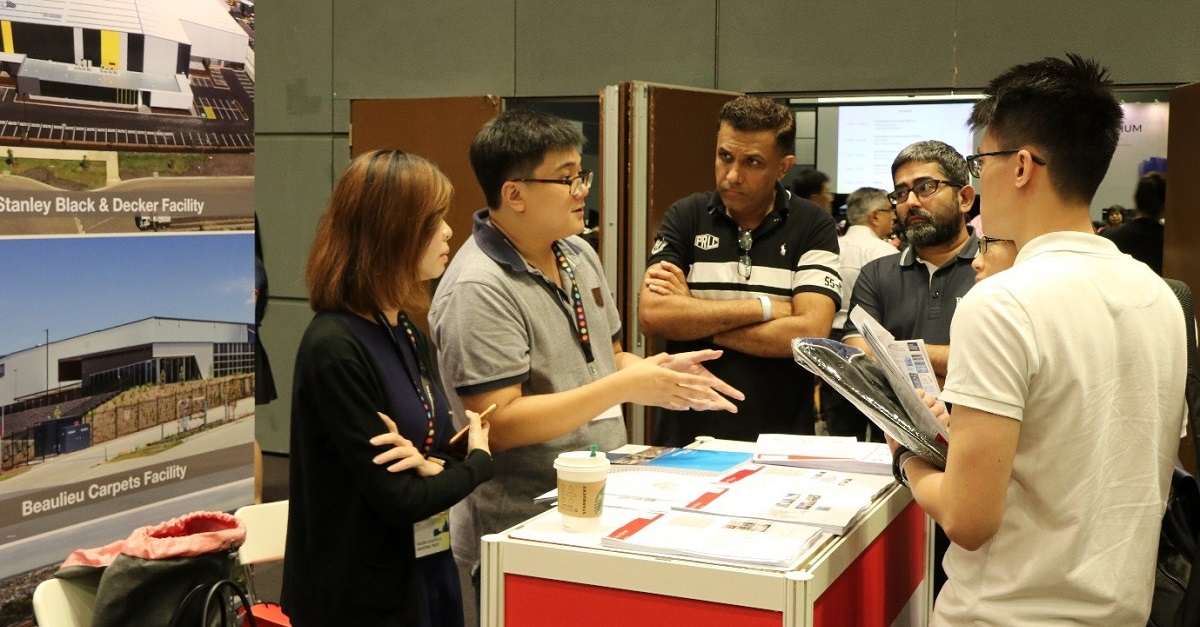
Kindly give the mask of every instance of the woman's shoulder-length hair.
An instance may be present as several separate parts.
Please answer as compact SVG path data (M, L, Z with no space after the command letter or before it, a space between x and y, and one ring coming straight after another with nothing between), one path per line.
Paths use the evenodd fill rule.
M345 311L367 315L389 309L403 309L422 305L429 297L419 274L422 255L449 208L453 193L451 182L437 167L420 156L396 150L379 150L365 153L353 159L336 184L320 220L307 262L306 279L310 305L315 311Z

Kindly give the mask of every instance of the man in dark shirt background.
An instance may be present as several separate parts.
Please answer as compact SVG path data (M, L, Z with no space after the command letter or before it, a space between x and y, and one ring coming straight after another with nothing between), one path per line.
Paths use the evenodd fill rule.
M1137 214L1135 218L1118 227L1106 230L1100 235L1114 242L1119 250L1146 264L1158 274L1162 276L1164 227L1160 219L1165 208L1166 188L1166 176L1158 172L1150 172L1139 178L1134 197Z

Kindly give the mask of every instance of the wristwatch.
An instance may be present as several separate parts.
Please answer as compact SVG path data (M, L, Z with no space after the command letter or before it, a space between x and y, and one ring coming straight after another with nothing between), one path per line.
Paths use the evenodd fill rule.
M917 455L907 448L903 446L899 446L893 453L893 459L892 470L895 480L899 483L907 487L909 485L906 477L903 471L904 464Z

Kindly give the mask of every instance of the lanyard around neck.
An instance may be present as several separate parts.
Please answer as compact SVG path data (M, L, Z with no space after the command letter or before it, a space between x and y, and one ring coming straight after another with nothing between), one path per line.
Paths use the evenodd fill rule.
M421 361L415 335L415 329L405 312L399 312L398 317L413 351L414 360L418 363L418 373L414 374L410 369L401 346L386 317L381 313L376 313L376 320L385 330L397 354L399 360L423 405L426 415L428 429L422 449L426 455L431 451L434 440L435 429L434 420L434 396L428 382L432 380Z
M568 261L558 242L554 242L552 246L558 266L563 270L569 279L572 310L570 314L572 325L576 332L580 345L590 369L595 372L594 359L584 306L578 284L574 273L574 269Z

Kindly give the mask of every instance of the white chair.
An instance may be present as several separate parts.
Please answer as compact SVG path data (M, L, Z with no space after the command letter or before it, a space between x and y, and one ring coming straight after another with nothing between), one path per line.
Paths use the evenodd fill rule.
M95 600L97 589L93 586L74 581L51 577L38 585L33 594L32 601L36 622L39 627L90 627L93 621Z
M288 513L288 500L245 506L235 511L234 516L244 523L247 533L245 543L238 549L238 560L245 570L247 588L252 603L261 601L254 588L253 575L253 567L258 564L282 560L284 556Z

